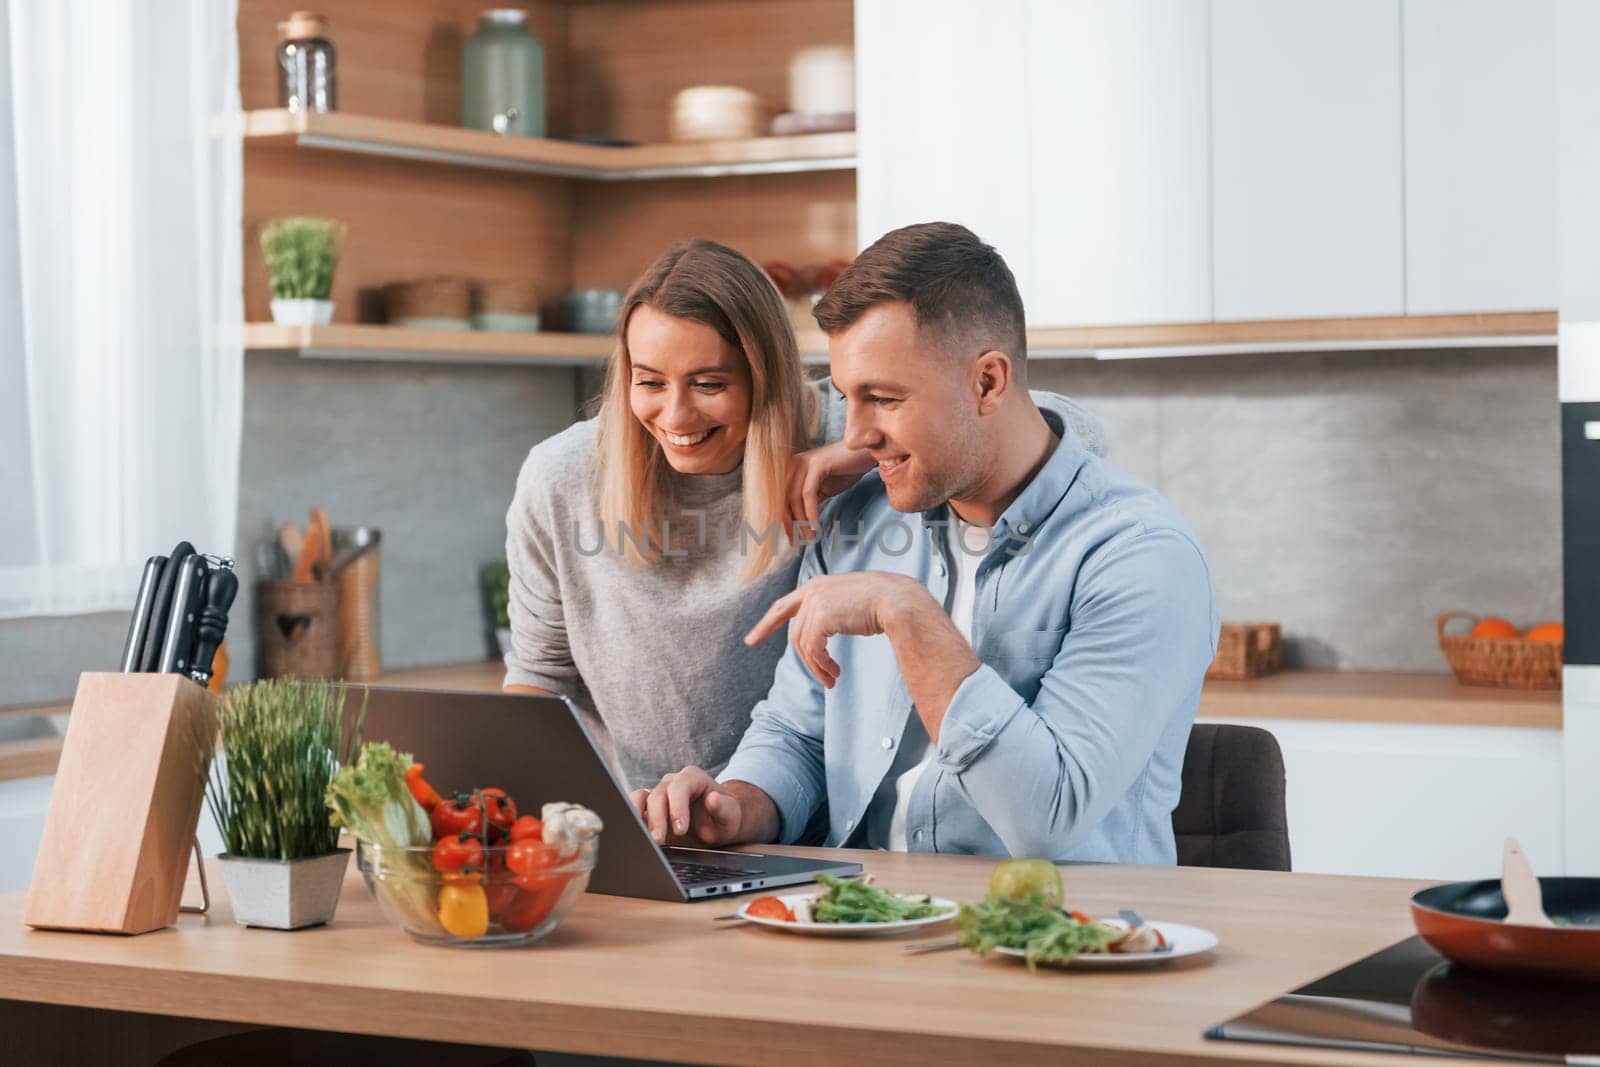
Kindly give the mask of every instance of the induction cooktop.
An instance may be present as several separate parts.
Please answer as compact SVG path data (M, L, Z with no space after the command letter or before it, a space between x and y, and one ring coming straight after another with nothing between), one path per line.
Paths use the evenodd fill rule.
M1553 982L1511 978L1460 967L1444 959L1419 937L1411 937L1209 1030L1207 1038L1387 1052L1475 1057L1530 1062L1600 1065L1600 984Z

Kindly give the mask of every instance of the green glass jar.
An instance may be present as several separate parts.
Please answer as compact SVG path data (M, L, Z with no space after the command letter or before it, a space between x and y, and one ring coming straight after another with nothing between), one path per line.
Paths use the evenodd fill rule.
M543 44L527 29L527 13L521 10L499 9L483 12L475 31L463 44L463 126L510 135L541 137L546 136L546 115Z

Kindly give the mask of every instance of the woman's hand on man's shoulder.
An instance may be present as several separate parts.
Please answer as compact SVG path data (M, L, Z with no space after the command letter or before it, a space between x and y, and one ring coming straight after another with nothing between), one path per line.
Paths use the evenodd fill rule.
M848 489L875 465L868 451L847 448L842 442L834 442L798 453L790 461L787 482L785 528L792 540L799 539L809 540L820 522L820 511L826 500Z

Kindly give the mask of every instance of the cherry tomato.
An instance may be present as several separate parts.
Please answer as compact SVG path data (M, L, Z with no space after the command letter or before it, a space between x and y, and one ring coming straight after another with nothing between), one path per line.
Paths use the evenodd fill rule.
M516 896L510 906L500 917L500 923L507 931L522 932L531 929L549 916L560 899L567 883L568 875L546 875L542 884L535 888L519 888Z
M406 784L417 803L426 811L431 812L442 800L440 794L422 778L424 764L414 763L406 770Z
M530 815L522 815L511 825L509 834L510 840L514 842L528 839L542 842L543 824L539 819Z
M487 899L483 886L476 884L451 883L443 886L439 892L437 917L446 930L457 937L473 939L483 936L488 930L488 908Z
M473 800L482 804L492 836L505 836L517 818L517 810L514 802L503 789L490 788L476 791Z
M505 864L505 852L497 848L489 850L484 885L491 922L497 922L512 906L519 891L517 886L512 882L512 876Z
M439 840L464 834L478 834L482 833L484 811L477 804L466 799L452 798L440 801L430 812L430 822L435 840Z
M1071 917L1081 924L1091 924L1094 920L1089 916L1081 911L1073 910L1068 912Z
M793 913L778 897L764 896L751 901L745 909L746 914L751 917L793 922L795 918Z
M455 874L481 872L484 867L484 851L481 842L473 836L461 834L455 836L442 838L433 847L432 860L435 870L445 874Z
M536 889L545 883L545 871L559 863L559 858L555 851L544 845L541 840L525 838L509 845L505 851L507 868L513 873L513 882L531 889Z

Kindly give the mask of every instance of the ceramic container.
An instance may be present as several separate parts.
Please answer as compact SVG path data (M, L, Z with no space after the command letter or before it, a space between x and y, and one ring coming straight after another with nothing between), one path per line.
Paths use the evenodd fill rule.
M350 854L350 849L339 849L327 855L288 861L218 856L237 923L247 926L291 930L324 924L333 919Z
M567 327L573 332L589 334L607 334L613 332L624 294L620 290L590 289L567 294L563 303Z
M270 304L274 322L279 325L312 326L326 325L330 323L335 306L333 300L301 299L271 299Z

